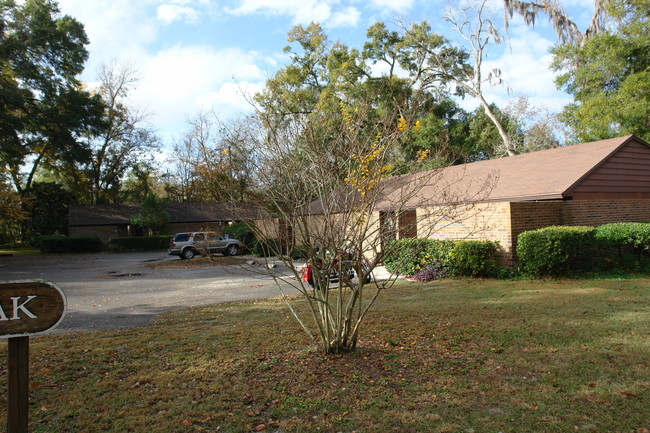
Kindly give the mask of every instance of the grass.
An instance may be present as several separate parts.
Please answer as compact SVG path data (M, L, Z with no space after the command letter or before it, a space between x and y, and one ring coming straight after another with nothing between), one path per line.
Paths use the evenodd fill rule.
M165 313L153 326L83 334L34 337L31 342L31 432L318 432L615 432L648 433L650 429L650 279L568 281L447 280L428 284L403 282L386 292L368 319L357 353L325 357L312 346L279 300L227 304ZM0 374L6 376L6 354L1 354ZM5 416L6 407L0 407L0 416ZM0 394L7 395L4 382Z
M242 256L225 256L216 254L209 256L197 256L194 258L189 260L175 259L147 264L147 267L155 269L180 269L199 268L213 266L219 266L238 265L243 264L250 260L249 258Z
M22 247L10 248L0 248L0 256L5 256L9 255L12 256L21 255L19 256L28 255L37 255L42 254L38 249L32 248Z

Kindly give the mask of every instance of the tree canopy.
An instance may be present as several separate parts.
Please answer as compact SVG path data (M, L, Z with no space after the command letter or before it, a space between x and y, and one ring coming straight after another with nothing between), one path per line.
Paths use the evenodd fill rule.
M558 86L574 97L574 102L565 107L563 115L566 122L573 130L578 141L589 141L630 134L635 134L645 140L650 140L650 9L645 0L618 0L608 2L605 7L610 19L607 28L580 44L562 44L553 49L554 59L553 68L561 73L557 80Z
M20 191L29 188L39 167L51 163L54 159L79 160L88 156L88 149L77 140L82 131L98 128L101 124L102 105L99 96L94 96L84 89L76 77L82 72L84 63L88 55L86 48L88 41L82 24L69 16L60 14L57 4L51 0L28 0L18 3L13 0L1 0L0 5L0 114L0 162L3 168L9 172L16 188ZM24 166L27 172L21 172Z
M559 73L556 83L562 89L574 97L574 101L566 106L563 112L563 120L572 129L575 141L589 141L629 134L633 134L650 141L650 9L646 0L594 0L593 16L588 28L582 31L557 2L546 0L534 3L516 0L505 0L505 9L511 17L515 12L523 16L527 24L534 25L537 15L546 14L558 35L559 43L552 51L554 58L552 69Z
M395 122L399 119L412 128L426 127L428 134L422 134L414 144L406 133L402 147L393 149L392 160L400 172L408 171L410 162L419 159L422 151L427 151L430 158L441 163L464 161L473 150L468 144L461 123L466 121L467 115L451 98L454 71L465 68L467 54L451 44L443 37L433 32L429 24L422 22L399 31L390 31L384 23L376 23L368 29L366 42L361 51L338 42L331 43L319 24L313 23L306 27L295 26L288 35L290 44L284 51L290 54L291 62L267 81L266 89L255 97L260 110L273 132L299 118L307 119L315 113L329 112L336 117L342 103L351 111L362 110L367 116L360 126L362 132L373 130L369 126L392 117ZM338 159L335 153L342 150L333 145L321 127L322 151L331 154L331 161ZM319 133L318 125L314 125L313 133Z

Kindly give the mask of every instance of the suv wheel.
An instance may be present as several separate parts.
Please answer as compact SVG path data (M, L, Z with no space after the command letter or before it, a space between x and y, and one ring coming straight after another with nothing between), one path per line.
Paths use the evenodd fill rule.
M191 248L186 248L186 249L182 251L181 256L182 259L190 259L194 258L196 254L194 250Z
M226 251L226 255L233 256L237 255L239 253L239 249L237 245L233 244L231 244L227 246Z

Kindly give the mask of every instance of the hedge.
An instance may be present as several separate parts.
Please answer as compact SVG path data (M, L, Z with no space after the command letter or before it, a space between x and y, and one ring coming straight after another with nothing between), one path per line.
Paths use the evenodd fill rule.
M392 241L387 244L384 259L384 265L389 272L399 275L412 275L435 260L441 260L445 266L446 251L452 247L450 241L442 241L429 239L409 238Z
M249 250L254 248L256 242L256 238L253 230L248 223L240 222L235 222L230 225L223 227L222 234L228 234L230 237L241 241Z
M48 253L75 253L98 252L103 249L103 245L100 239L96 236L88 237L75 237L51 236L40 236L37 243L37 248L43 252Z
M36 235L38 236L34 236L28 241L28 245L32 247L37 249L42 250L42 244L41 242L45 239L54 239L56 238L60 239L64 239L68 237L64 235Z
M491 277L496 275L498 268L498 258L499 246L497 242L491 241L472 241L458 241L453 243L453 247L449 252L447 260L450 273L455 276L472 277Z
M591 270L596 263L596 247L595 228L584 226L552 226L536 230L521 233L518 237L516 252L519 262L519 270L523 273L534 277L553 276L566 276Z
M650 251L650 223L613 223L604 225L596 228L595 237L599 247L599 251L605 266L612 265L622 268L631 269L638 269L644 266L644 262L647 262Z
M384 264L387 270L398 275L418 275L418 279L430 276L437 278L448 275L464 277L487 277L496 275L498 270L498 256L499 246L497 242L468 240L462 241L445 241L429 239L418 239L413 238L399 240L389 243L384 260Z
M137 236L131 237L117 237L109 239L108 246L109 251L116 252L139 251L143 251L164 250L168 249L171 238L172 237L163 235L161 236L145 236L141 237Z

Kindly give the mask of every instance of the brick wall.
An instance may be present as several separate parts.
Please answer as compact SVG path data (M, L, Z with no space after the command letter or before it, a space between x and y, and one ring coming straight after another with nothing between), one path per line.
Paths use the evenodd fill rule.
M462 206L428 208L426 209L418 209L418 237L446 240L491 240L498 241L502 249L502 263L510 266L512 259L512 239L510 226L511 218L510 204L506 202L497 202L495 203L486 203Z
M448 240L473 239L486 239L498 241L502 248L502 263L512 266L515 262L516 240L520 233L554 225L584 225L595 226L615 222L637 222L650 221L650 200L593 200L522 202L508 202L491 203L447 209L442 208L418 209L418 219L420 223L418 229L419 237L425 237Z
M650 199L630 199L626 200L576 200L564 202L564 225L581 225L596 226L608 223L617 222L650 222Z
M510 202L511 222L511 242L508 248L504 248L506 257L510 263L514 264L517 236L522 232L555 225L579 225L596 226L616 222L637 222L650 221L650 199L628 199L624 200L580 200L528 202Z
M85 227L69 227L69 237L76 237L97 236L104 244L108 244L108 239L115 237L127 236L126 230L126 226L89 226Z
M417 237L448 240L494 240L500 243L502 250L502 264L511 266L515 263L516 240L519 233L554 225L585 225L596 226L613 222L650 222L650 199L643 200L545 201L535 202L508 202L486 203L471 205L428 208L417 209L416 217L417 223ZM255 221L259 228L270 237L277 237L277 220ZM372 215L371 242L379 236L378 212ZM332 223L324 220L322 216L313 218L316 226L323 226Z

